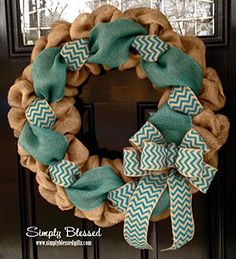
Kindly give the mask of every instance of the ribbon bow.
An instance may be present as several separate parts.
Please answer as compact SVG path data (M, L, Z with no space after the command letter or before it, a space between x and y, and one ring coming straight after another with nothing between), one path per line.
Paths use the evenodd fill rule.
M175 143L167 144L161 133L149 122L145 122L147 123L129 140L133 147L124 149L124 170L126 176L135 177L142 177L130 200L127 208L124 226L124 236L127 242L131 245L141 249L151 249L151 247L147 242L147 234L150 217L161 196L168 186L170 198L170 207L173 238L173 244L169 249L173 250L181 247L192 239L194 235L194 223L192 211L192 203L191 184L200 191L206 193L215 174L217 169L207 164L203 160L203 155L208 151L208 147L202 138L193 128L188 131L182 141L178 148Z

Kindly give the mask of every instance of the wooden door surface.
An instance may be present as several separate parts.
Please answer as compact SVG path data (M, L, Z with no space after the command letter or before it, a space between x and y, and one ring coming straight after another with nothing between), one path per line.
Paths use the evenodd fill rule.
M18 15L19 4L17 0L0 0L0 165L0 258L33 258L45 259L49 258L114 259L155 259L167 259L171 258L186 259L232 259L236 258L235 240L235 212L235 194L236 176L235 172L236 146L236 90L235 86L236 78L235 67L236 53L236 1L215 0L216 28L215 36L203 38L207 46L207 65L215 68L220 76L228 102L222 112L229 117L231 124L229 139L227 143L220 152L219 170L206 196L198 193L194 195L193 206L196 229L195 237L190 243L177 251L167 252L160 252L171 244L171 236L170 219L150 224L149 239L153 247L153 251L141 251L128 246L123 237L123 224L101 229L102 237L90 239L93 246L60 246L56 247L42 246L36 246L35 239L27 237L25 233L28 226L36 226L44 230L56 228L61 229L65 226L72 226L83 229L97 229L93 223L75 217L72 210L63 212L56 207L46 202L38 193L35 175L21 166L17 154L16 141L6 119L9 108L7 101L7 96L9 88L20 74L29 61L29 54L31 47L23 45L19 35L19 27L20 19ZM91 76L83 86L81 94L77 99L77 107L82 112L83 126L80 138L89 148L91 153L96 153L104 157L122 157L122 147L127 146L129 137L144 123L149 113L155 110L161 94L152 88L151 83L147 80L138 79L134 70L123 72L114 70L97 76Z

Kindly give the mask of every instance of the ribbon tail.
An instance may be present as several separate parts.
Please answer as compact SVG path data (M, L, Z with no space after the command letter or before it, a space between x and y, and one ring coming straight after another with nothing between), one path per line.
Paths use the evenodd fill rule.
M194 223L192 209L192 196L189 184L187 180L181 175L172 169L168 178L168 184L170 196L170 203L171 221L172 225L173 243L171 247L162 251L171 250L175 250L181 247L187 243L193 238L194 234Z
M139 249L152 249L152 247L148 244L147 239L148 230L149 224L149 220L151 216L152 212L159 200L162 194L167 186L167 174L153 174L155 173L142 177L134 193L129 202L125 218L124 225L124 238L130 245L135 247Z

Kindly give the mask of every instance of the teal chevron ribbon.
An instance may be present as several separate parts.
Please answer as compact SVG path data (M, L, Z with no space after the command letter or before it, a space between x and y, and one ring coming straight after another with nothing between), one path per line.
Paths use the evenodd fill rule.
M124 237L129 244L137 248L147 249L151 249L151 246L147 242L147 237L149 222L152 212L157 203L161 196L165 188L164 187L166 184L167 178L166 174L157 175L154 173L145 176L140 180L138 185L133 195L130 200L126 213L124 225Z
M73 71L77 70L81 70L80 69L86 61L89 56L89 40L87 39L79 39L74 41L66 43L62 48L60 52L61 55L64 59L67 65L67 67L68 69Z
M196 96L189 86L177 86L177 87L173 87L170 95L167 102L170 107L174 110L178 112L179 112L193 116L193 115L197 115L199 113L204 109Z
M53 111L50 106L45 99L36 98L27 108L25 113L27 119L30 124L35 126L39 128L52 128L56 120L56 117Z
M48 170L54 183L64 187L68 187L74 184L78 179L80 175L80 170L78 166L72 162L67 160L62 159L61 161L55 163L50 165L48 168Z
M124 213L126 212L129 202L130 198L132 197L135 190L138 184L138 182L128 182L120 187L109 192L107 198L110 202L111 201L114 207L121 212ZM155 217L159 215L169 209L170 205L169 192L167 188L166 188L162 194L158 202L158 204L154 209L152 213L151 217Z
M179 248L191 240L194 234L194 223L192 213L192 197L190 187L192 185L205 194L217 170L217 169L207 164L203 160L203 155L208 151L208 147L202 138L193 128L188 131L184 137L179 147L174 143L168 144L165 140L162 135L150 122L146 122L143 127L130 139L133 148L124 148L124 172L126 176L133 177L141 176L142 177L138 185L129 201L126 214L124 226L124 236L129 244L141 249L151 249L147 242L147 234L149 221L150 217L162 194L167 187L169 189L173 239L173 245L168 249L175 249ZM119 205L119 201L116 201L115 206ZM117 197L122 197L125 195L119 195Z
M140 54L143 60L151 62L156 61L158 61L159 57L166 52L169 48L168 44L163 41L156 35L141 35L136 37L132 43L132 47L134 47Z

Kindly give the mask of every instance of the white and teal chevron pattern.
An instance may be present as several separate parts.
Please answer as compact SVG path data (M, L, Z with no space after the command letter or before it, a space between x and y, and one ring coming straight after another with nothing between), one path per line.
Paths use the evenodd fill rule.
M151 214L167 185L167 174L166 173L158 175L154 174L150 174L141 178L137 187L129 203L126 214L124 224L124 236L126 240L130 245L140 249L151 249L151 246L147 242L147 235L148 231L149 221Z
M168 103L171 108L176 111L186 114L191 115L191 116L199 114L203 109L202 105L201 104L195 95L193 91L189 87L185 86L176 86L178 87L173 87L167 103Z
M191 128L186 134L182 141L181 146L181 147L188 148L198 148L202 150L204 154L208 152L209 150L206 143L204 141L202 137L198 133L195 129Z
M153 61L157 61L159 57L167 51L169 47L168 44L163 41L156 35L143 35L139 36L136 36L133 42L132 41L132 46L139 52L143 60L151 62Z
M117 189L113 190L108 193L107 199L111 201L114 207L118 210L124 213L127 209L129 202L129 201L133 194L137 185L136 182L129 182Z
M27 108L25 112L26 116L27 119L30 124L35 126L39 128L50 128L54 125L56 118L56 117L53 111L50 106L45 99L36 98Z
M169 175L168 180L168 185L169 189L171 206L170 205L171 211L172 232L173 236L173 243L172 247L165 250L173 250L177 249L181 247L192 239L194 235L194 223L192 209L192 196L189 184L187 180L182 176L176 172L172 169Z
M188 178L187 180L195 187L203 193L206 193L217 171L217 169L208 164L207 165L204 161L203 166L203 173L202 177L196 177Z
M74 41L66 43L62 48L60 53L61 55L64 59L67 65L68 69L73 71L77 70L81 70L80 69L86 61L89 56L89 41L86 39L79 39Z
M49 170L52 179L55 184L65 187L68 187L74 184L78 179L80 175L80 170L78 166L72 162L67 160L64 160L64 159L60 161L51 165L48 168L48 172Z
M150 216L154 207L158 202L160 196L168 183L170 193L172 229L174 241L171 250L176 249L181 247L192 239L194 234L194 224L192 212L192 197L190 187L190 183L202 192L205 193L209 187L217 169L207 164L203 160L203 154L208 152L208 148L202 137L194 129L190 129L184 137L182 142L179 147L174 143L167 144L161 134L151 123L147 122L129 141L135 148L124 148L124 167L125 175L133 177L142 177L139 182L138 186L132 195L133 189L128 189L127 194L125 194L127 186L119 188L110 194L110 199L115 207L120 209L120 211L125 212L128 203L124 227L124 236L128 243L133 246L138 248L147 249L151 248L147 242L147 235ZM169 174L162 172L167 168L171 168Z
M167 150L165 146L163 145L159 145L155 143L151 142L145 142L144 145L141 156L141 169L151 171L163 170L166 169L167 165L166 164L166 158Z
M188 177L202 177L203 169L203 154L201 149L184 148L180 148L178 152L178 154L175 165L179 173L180 172L183 176Z
M157 130L155 126L149 122L146 122L140 129L140 130L135 133L134 136L129 139L129 141L131 144L131 145L135 147L140 151L142 150L145 142L153 142L159 144L166 144L166 143L161 133Z
M123 161L124 173L126 176L133 177L138 177L146 175L149 172L146 172L140 168L140 154L137 149L131 148L124 148L123 153Z
M177 158L178 150L177 145L174 143L170 143L169 145L168 143L166 150L167 148L166 160L167 168L171 168L175 166L176 158Z

